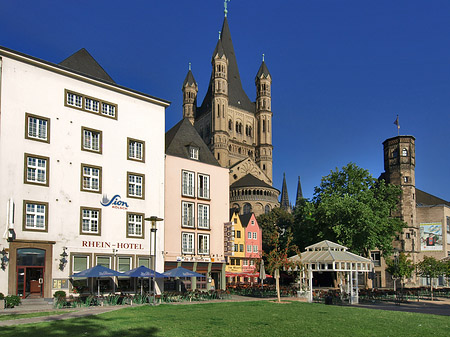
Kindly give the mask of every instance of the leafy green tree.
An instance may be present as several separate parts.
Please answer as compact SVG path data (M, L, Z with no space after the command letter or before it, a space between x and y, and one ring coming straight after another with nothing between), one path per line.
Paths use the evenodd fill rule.
M293 215L281 208L274 208L269 213L258 216L257 220L260 227L262 231L262 247L264 252L268 254L274 247L274 242L273 237L276 233L279 237L280 244L284 247L286 243L287 239L285 235L287 231L292 229L294 223L294 219Z
M386 259L387 268L386 269L392 276L395 283L397 279L400 279L401 285L403 290L405 278L411 278L415 268L415 266L412 260L408 259L410 255L406 255L405 253L401 252L397 258Z
M417 264L417 273L421 276L430 279L431 300L433 300L433 287L434 279L445 274L445 264L433 257L428 256L424 256L424 259Z
M349 163L340 170L336 169L322 179L320 186L315 188L313 199L309 201L303 201L300 207L295 209L295 218L296 224L294 230L296 237L309 237L311 242L305 242L299 246L302 246L326 239L346 246L352 251L369 258L370 251L376 249L382 250L385 256L389 256L393 251L392 242L396 235L405 225L401 219L390 216L397 208L401 191L400 187L390 184L386 184L384 180L379 181L371 176L368 171L357 166L353 163Z

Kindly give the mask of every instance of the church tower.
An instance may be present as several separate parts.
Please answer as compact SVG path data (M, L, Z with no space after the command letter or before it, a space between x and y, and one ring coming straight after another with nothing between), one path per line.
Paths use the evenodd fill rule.
M416 220L416 200L415 177L415 138L412 136L397 136L383 141L384 155L384 172L380 178L387 182L401 187L402 193L399 209L393 216L399 217L407 224L407 228L404 229L396 243L397 248L406 252L413 253L419 250L419 241L420 235Z
M273 147L272 144L271 121L272 117L271 106L271 75L265 63L263 54L263 60L255 79L256 91L256 113L255 115L257 123L257 136L256 141L257 145L256 152L256 162L272 181L272 151Z
M197 100L198 86L195 80L191 70L191 64L189 64L189 69L185 79L183 83L182 89L183 95L183 118L188 118L192 125L194 123L195 117L197 104Z

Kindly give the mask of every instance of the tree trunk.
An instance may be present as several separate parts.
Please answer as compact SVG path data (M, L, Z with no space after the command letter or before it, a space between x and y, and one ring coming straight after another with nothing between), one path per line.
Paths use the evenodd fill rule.
M433 278L430 278L430 282L431 292L431 301L433 301Z
M280 292L279 277L280 279L279 270L278 268L275 272L276 284L277 297L279 304L281 301Z

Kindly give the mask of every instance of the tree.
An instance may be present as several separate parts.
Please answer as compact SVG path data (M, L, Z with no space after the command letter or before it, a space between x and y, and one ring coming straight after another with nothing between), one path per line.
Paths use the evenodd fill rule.
M269 213L260 215L257 219L258 223L261 228L262 232L262 247L264 252L269 253L274 247L274 243L273 236L277 234L281 243L283 247L286 243L285 233L292 228L294 223L294 219L293 215L289 213L285 210L281 208L274 208Z
M397 258L390 259L386 259L387 268L386 269L392 276L394 280L394 286L397 279L400 279L402 290L404 286L404 280L411 277L413 272L415 268L413 261L407 258L411 255L407 255L401 251Z
M274 248L267 254L267 262L268 260L267 268L270 273L275 277L276 282L276 286L277 296L278 302L281 302L280 293L279 276L280 278L280 270L293 270L297 268L301 267L301 262L296 262L288 260L289 255L288 255L290 251L296 251L297 256L301 256L296 246L292 244L293 237L291 232L292 231L288 230L284 233L287 241L283 245L280 240L281 235L276 232L272 233L270 240L270 245Z
M326 176L322 178L320 186L315 188L313 199L309 201L304 201L295 211L295 218L296 224L295 228L296 236L310 237L315 242L326 239L333 241L348 247L353 252L369 257L370 251L376 249L382 250L385 256L389 256L393 251L392 242L396 234L401 231L405 224L401 219L390 216L397 208L401 191L400 187L390 184L386 184L384 180L379 181L371 176L368 171L357 166L351 162L340 170L336 169Z
M445 271L445 264L433 257L428 256L424 256L424 259L417 264L418 275L431 279L430 280L431 300L433 300L433 280L438 277L444 275Z

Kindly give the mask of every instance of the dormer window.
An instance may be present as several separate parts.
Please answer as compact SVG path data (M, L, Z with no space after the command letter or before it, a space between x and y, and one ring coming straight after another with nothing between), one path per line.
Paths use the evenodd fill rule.
M198 160L199 158L199 148L191 146L190 148L189 146L189 151L190 157L191 159Z

